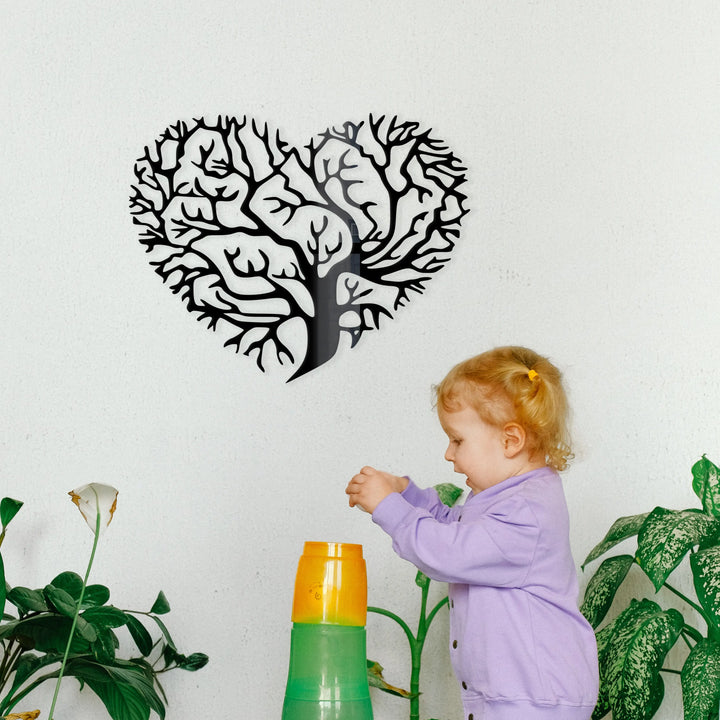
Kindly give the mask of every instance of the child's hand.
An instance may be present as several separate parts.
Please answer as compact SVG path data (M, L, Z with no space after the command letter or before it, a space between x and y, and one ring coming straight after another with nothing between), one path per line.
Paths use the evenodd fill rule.
M346 492L349 496L349 504L351 508L357 506L369 513L373 513L378 504L388 495L394 492L401 492L407 487L408 479L404 477L395 476L389 473L377 470L366 465L358 474L353 477L347 487Z

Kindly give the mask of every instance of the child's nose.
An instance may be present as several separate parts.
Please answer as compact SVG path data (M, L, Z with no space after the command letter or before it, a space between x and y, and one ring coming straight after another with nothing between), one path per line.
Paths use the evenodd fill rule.
M452 445L448 445L448 447L446 450L444 457L447 461L452 462L454 456L452 452Z

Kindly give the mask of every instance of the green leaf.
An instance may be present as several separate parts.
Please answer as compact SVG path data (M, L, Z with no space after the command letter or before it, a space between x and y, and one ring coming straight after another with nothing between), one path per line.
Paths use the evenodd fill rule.
M601 542L594 547L584 561L582 566L583 570L587 564L601 556L611 548L624 540L637 534L649 513L644 513L638 515L622 517L617 519L613 524Z
M193 672L205 667L209 661L208 656L203 653L193 653L188 656L181 656L183 660L177 659L176 660L178 668Z
M630 568L634 562L634 558L628 554L605 559L588 583L580 610L594 628L600 624L606 615L611 605L617 590L624 580Z
M98 635L95 626L89 623L81 616L77 617L75 633L90 643L96 642Z
M51 607L61 614L71 618L74 617L76 610L76 599L63 589L55 586L51 584L45 587L43 591L45 598Z
M420 571L416 574L415 583L420 588L424 589L428 587L431 581L429 577Z
M0 503L0 522L4 528L9 524L23 505L23 502L5 496Z
M183 657L177 650L174 646L168 643L163 647L163 651L162 653L165 665L163 666L167 668L177 662L177 660Z
M65 649L72 622L67 616L55 615L40 615L0 625L0 637L15 639L24 649L34 649L40 652L63 653ZM80 634L80 623L78 623L78 632L74 634L70 653L80 654L89 652L90 648L89 641Z
M151 636L140 620L133 615L126 613L127 623L127 627L133 640L144 657L147 657L152 651L153 645L153 641Z
M45 654L40 656L30 652L25 652L19 657L15 667L15 673L12 684L7 693L5 700L13 696L16 690L22 686L30 677L42 668L56 663L59 665L62 660L62 654Z
M96 627L109 628L116 628L124 626L127 622L128 615L123 611L113 606L98 606L89 608L82 613L81 617Z
M694 584L698 599L702 607L712 618L716 627L720 629L720 546L713 546L691 554L690 562L694 580Z
M53 579L50 584L55 587L63 590L71 596L74 601L78 601L82 592L83 580L78 574L71 571L67 571L62 573Z
M704 639L693 648L682 669L681 678L684 712L684 720L706 720L710 717L717 717L720 704L720 646L710 640Z
M610 707L607 682L605 680L606 659L609 641L619 626L623 616L618 616L614 621L596 633L597 649L599 664L600 683L599 692L599 696L591 720L599 720L610 712Z
M162 633L165 638L166 644L167 642L167 647L171 649L175 652L177 651L175 644L167 628L160 618L154 615L149 616L155 621Z
M383 676L383 667L377 662L367 659L366 663L367 667L368 684L386 693L407 699L417 697L417 694L413 694L408 691L391 685L386 682Z
M104 665L81 658L69 660L66 670L66 675L73 675L86 684L98 695L113 720L148 720L151 710L155 711L161 718L165 718L165 707L154 689L152 674L144 670L139 666L129 662L119 661L112 665Z
M14 679L14 687L19 687L24 681L41 668L54 663L60 663L62 660L62 655L58 653L56 654L45 654L40 656L30 652L26 652L21 655L16 665L16 675Z
M112 664L115 659L115 652L119 647L119 642L117 636L109 628L96 628L97 637L95 642L92 643L92 653L97 660L103 664Z
M659 673L665 657L679 636L684 624L683 616L674 609L664 611L654 602L644 599L640 601L633 600L631 604L615 621L602 658L601 676L606 687L614 720L649 720L662 702L664 687Z
M442 483L434 486L440 500L447 506L452 507L463 494L463 489L451 483Z
M25 587L18 586L13 588L7 593L7 600L17 607L21 614L26 614L29 612L48 612L49 608L42 592L38 590L32 590Z
M707 538L718 532L720 525L717 520L699 511L693 510L678 511L657 507L647 518L638 535L637 561L653 583L657 591L661 588L667 578L693 546L697 545Z
M160 591L150 611L152 613L160 615L164 614L169 613L171 608L163 591Z
M0 556L0 618L4 615L4 611L8 592L5 577L4 563L1 554Z
M108 602L110 595L109 589L104 585L87 585L83 598L82 609L97 606L101 606Z
M694 492L700 499L705 512L715 517L720 517L720 469L716 466L703 455L701 459L693 466L691 470L693 477L692 487Z

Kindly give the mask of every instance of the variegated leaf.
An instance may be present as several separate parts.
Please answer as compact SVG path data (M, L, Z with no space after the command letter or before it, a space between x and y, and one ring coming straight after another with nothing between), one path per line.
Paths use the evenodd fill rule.
M684 720L705 720L709 717L717 717L720 698L720 646L710 640L704 639L695 646L686 660L682 670L681 678L684 712Z
M613 547L622 541L637 534L649 513L644 513L636 515L618 518L613 524L601 542L597 544L589 554L583 563L582 568L584 569L587 564L596 559Z
M676 511L658 507L653 510L644 523L638 535L638 547L636 559L653 583L657 591L661 588L667 578L691 548L717 532L719 525L717 520L699 511L691 510Z
M696 592L701 605L715 622L716 627L720 630L720 546L713 546L692 554L690 558Z
M589 622L595 628L601 623L610 607L615 596L617 589L621 585L634 561L633 557L629 555L613 556L604 560L588 583L580 610Z
M704 456L693 466L691 471L693 476L693 490L701 501L705 512L716 517L720 517L720 469L716 466Z
M440 500L447 506L452 507L463 494L463 489L451 483L441 483L434 486Z
M596 632L597 651L599 664L599 676L600 680L599 695L591 720L599 720L610 712L609 687L606 679L608 651L611 640L621 627L629 613L623 612L602 629Z
M597 650L599 661L600 682L599 695L591 720L599 720L609 713L611 708L609 702L608 686L604 679L604 674L606 665L605 659L608 643L615 630L617 619L612 623L596 633Z
M662 700L664 689L659 673L665 657L676 641L684 624L683 616L675 609L664 611L654 602L644 599L640 601L633 601L617 620L615 630L607 645L604 660L604 681L607 685L609 698L614 720L648 720L654 715Z
M590 720L600 720L606 716L610 711L610 707L607 692L603 693L603 688L601 687L600 694L592 715Z
M655 715L663 702L665 689L664 682L661 675L659 674L654 678L650 696L650 704L646 709L646 713L644 717L651 718ZM616 717L620 718L620 714Z

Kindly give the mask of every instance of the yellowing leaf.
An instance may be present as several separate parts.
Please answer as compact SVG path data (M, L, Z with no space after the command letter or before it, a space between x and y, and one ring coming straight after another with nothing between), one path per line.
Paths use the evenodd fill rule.
M378 663L368 659L367 664L368 683L371 687L375 687L387 693L408 699L415 696L408 691L398 688L387 683L382 675L383 667Z

